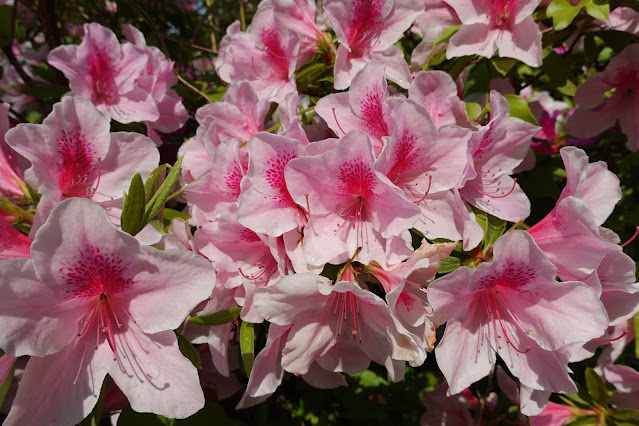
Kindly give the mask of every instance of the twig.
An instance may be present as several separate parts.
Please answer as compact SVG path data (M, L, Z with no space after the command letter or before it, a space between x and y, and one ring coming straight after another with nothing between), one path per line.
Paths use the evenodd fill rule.
M177 77L179 81L189 88L197 93L202 97L207 100L208 103L211 103L211 99L203 92L201 91L196 87L191 84L179 74L177 74Z

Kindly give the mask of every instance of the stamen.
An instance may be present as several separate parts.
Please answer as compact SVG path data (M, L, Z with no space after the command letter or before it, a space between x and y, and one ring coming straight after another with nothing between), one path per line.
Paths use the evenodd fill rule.
M619 247L624 247L633 241L639 234L639 225L638 227L637 225L636 230L632 237L624 243L619 245L621 246Z
M603 342L611 342L616 341L622 338L627 334L628 334L628 330L626 329L624 329L621 335L617 337L609 339L604 339L596 338L592 340Z
M430 191L432 182L432 176L429 176L429 185L427 190L423 197L421 199L417 201L413 201L414 204L418 204L421 202L426 198Z
M481 190L473 185L469 183L465 184L467 185L475 190L481 194L487 196L491 198L498 199L506 197L512 193L515 190L516 186L517 178L513 178L513 185L509 192L505 194L499 195L495 195L487 193Z
M97 190L100 183L101 175L101 158L98 158L98 175L96 185L93 189L88 198L92 198L95 194Z
M73 382L74 385L77 384L77 379L79 378L80 372L82 368L86 352L87 346L88 344L85 343L81 359L80 365L77 372Z
M502 321L496 299L492 290L488 290L489 295L492 300L499 323L505 338L512 348L517 352L523 354L528 352L533 348L529 345L527 345L525 350L523 351L514 346L514 345L508 336Z
M339 123L339 122L336 116L335 108L332 108L332 112L337 125L340 130L346 135L346 133L343 129Z

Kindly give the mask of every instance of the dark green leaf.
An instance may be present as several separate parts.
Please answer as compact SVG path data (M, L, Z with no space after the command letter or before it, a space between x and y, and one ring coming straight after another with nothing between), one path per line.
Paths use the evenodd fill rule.
M190 317L188 320L196 324L212 326L217 325L221 325L235 321L239 317L242 307L234 307L225 310L206 315Z
M586 385L588 392L595 402L599 404L602 407L607 407L609 402L608 394L604 380L591 368L586 368L585 375Z
M494 57L491 60L493 66L502 76L506 76L511 70L519 61L517 59L509 58Z
M129 187L129 192L125 195L123 203L123 209L121 217L121 224L122 230L132 235L136 235L143 228L146 223L144 220L145 206L145 196L144 185L140 174L138 173L133 178Z
M200 357L197 351L193 345L183 336L179 333L176 332L179 348L183 355L192 362L193 365L198 369L202 369L202 365Z
M57 100L61 98L65 93L69 92L68 87L65 87L53 85L42 85L40 86L35 86L27 87L21 90L23 94L31 96L42 99L50 99Z
M144 218L144 223L146 223L153 219L164 205L171 193L178 180L184 155L183 154L176 162L171 171L157 191L147 203Z
M254 324L249 322L243 321L240 328L240 349L242 361L246 373L249 378L255 358L254 351L255 335Z
M12 35L12 22L14 14L13 7L8 5L2 5L0 8L0 49L10 45L12 41L11 37ZM20 18L20 14L17 13L14 27L13 28L13 39L19 39L22 35L22 27L18 25Z
M631 409L619 409L621 410L616 410L612 413L611 417L616 420L629 420L633 419L635 420L639 419L639 410Z
M539 126L539 124L533 115L529 107L527 101L517 95L507 94L503 96L507 99L510 107L510 115L532 124Z
M591 404L586 401L577 394L560 394L558 397L571 406L586 409L591 409Z

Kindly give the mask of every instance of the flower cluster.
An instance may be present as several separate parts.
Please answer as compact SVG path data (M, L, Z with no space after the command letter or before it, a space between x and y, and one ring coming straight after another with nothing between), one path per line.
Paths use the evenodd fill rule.
M542 32L558 37L568 14L582 6L537 0L326 0L320 9L312 0L263 0L246 28L243 17L228 27L212 61L220 88L181 82L206 99L206 104L190 104L172 88L179 82L167 49L148 46L142 31L126 23L123 44L112 30L94 22L77 28L81 43L53 46L45 61L69 80L69 90L42 120L21 120L21 112L35 101L5 90L0 119L0 384L19 383L4 424L77 424L87 417L120 412L128 403L133 410L181 420L201 411L212 392L216 401L242 391L232 402L238 410L265 402L290 374L321 390L346 386L348 377L380 364L394 383L436 359L435 387L422 395L427 411L421 424L476 424L486 420L555 425L579 415L613 421L636 414L637 370L614 363L634 337L632 320L639 311L637 269L609 217L633 193L597 154L574 146L626 139L627 149L638 150L639 72L637 44L625 43L600 71L573 77L564 75L564 86L547 83L580 39L565 39L569 47L549 44ZM617 9L596 28L584 28L576 37L614 27L632 33L635 14ZM587 396L568 363L585 361L601 347L596 369L586 369ZM25 85L31 77L8 46L10 64ZM186 140L177 148L162 144L163 135L180 131ZM507 398L518 410L503 411L497 398ZM174 166L160 165L160 159L176 153ZM477 383L488 376L488 392L477 391ZM546 195L539 188L550 183L558 189ZM609 398L606 381L618 390ZM108 13L121 13L108 1ZM415 47L407 64L407 45Z

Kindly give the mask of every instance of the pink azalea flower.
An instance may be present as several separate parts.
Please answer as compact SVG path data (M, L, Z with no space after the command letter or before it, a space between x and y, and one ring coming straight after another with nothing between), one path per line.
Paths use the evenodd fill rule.
M237 207L237 202L242 190L241 183L245 173L240 162L238 148L239 144L235 139L230 139L221 144L216 148L211 162L206 165L208 170L194 182L187 184L184 188L184 193L188 202L191 215L194 223L199 226L203 226L208 222L216 221L221 215L229 209L235 211Z
M581 138L597 136L604 131L618 123L621 128L621 132L627 136L627 148L633 151L639 150L639 127L636 117L639 106L639 45L631 44L623 50L611 60L605 70L590 77L576 92L575 101L580 105L565 125L565 129L568 134ZM604 95L613 91L609 98Z
M32 236L44 222L55 205L68 197L81 197L93 199L109 209L114 220L119 222L122 194L128 189L132 175L139 172L145 179L159 163L159 154L153 142L144 136L136 133L109 133L109 119L93 107L89 101L80 98L66 97L59 103L55 104L50 115L45 118L42 124L20 124L6 134L6 139L9 146L29 160L33 166L25 171L25 181L42 194L31 232Z
M273 16L282 25L295 32L298 36L300 40L300 46L298 55L298 67L306 62L310 59L317 53L319 39L324 37L323 33L316 23L317 8L315 2L311 0L270 0L273 7Z
M338 137L342 137L354 129L360 129L366 132L372 140L376 156L380 153L384 145L381 138L391 135L394 125L394 119L391 113L392 107L388 98L388 88L384 73L385 65L379 62L375 62L366 65L355 77L349 91L345 93L330 94L320 99L315 108L315 112L322 117Z
M286 232L303 227L307 222L306 212L295 203L287 188L284 171L286 166L289 161L300 156L304 150L304 146L300 141L283 136L262 132L250 139L247 145L250 160L246 178L246 184L239 199L238 220L242 225L258 233L262 233L272 237L278 237Z
M467 118L465 104L459 97L457 85L447 73L440 71L420 71L416 76L408 91L408 95L409 99L424 107L428 112L432 120L438 128L444 125L455 125L463 127L470 127Z
M174 63L168 60L164 54L157 48L153 46L147 46L144 35L136 28L128 24L124 24L124 31L127 40L144 51L148 58L146 68L136 80L136 86L147 90L151 95L158 109L159 117L156 121L146 123L150 128L163 133L171 133L181 128L189 118L188 113L177 93L171 89L178 81L173 69Z
M500 57L509 57L517 59L533 67L541 67L541 32L531 15L542 0L497 0L493 1L479 0L445 0L456 12L462 24L459 30L450 40L447 50L448 59L455 57L476 54L491 58L498 49Z
M3 260L0 269L0 311L3 326L0 330L0 344L10 356L31 355L17 395L5 424L76 424L88 415L97 401L104 378L108 373L137 411L152 412L173 418L186 418L202 408L204 400L195 367L180 353L174 331L198 303L209 296L215 281L213 269L207 261L182 250L158 250L140 245L133 237L116 229L100 206L89 200L75 198L61 202L37 234L31 249L32 259Z
M638 35L639 35L639 12L630 7L617 7L609 13L609 17L608 21L598 21L606 28L618 31L623 31Z
M431 310L426 299L426 286L433 281L441 265L440 260L448 257L457 243L430 244L424 240L422 244L409 258L386 271L374 263L367 265L366 270L372 274L381 284L386 294L386 299L392 315L411 336L420 352L420 357L410 364L417 367L425 361L426 351L432 352L435 342L435 327L427 315Z
M130 43L121 45L112 31L96 23L91 23L84 26L86 34L80 45L62 45L51 51L47 59L50 64L64 73L69 80L72 95L82 97L91 101L100 111L119 122L126 123L141 121L155 122L160 117L158 109L149 91L136 86L135 82L147 68L148 56L144 50Z
M354 130L339 140L336 148L321 155L297 158L290 161L285 169L286 186L296 204L306 207L310 214L310 219L304 230L304 252L309 264L318 265L331 261L342 263L359 252L357 259L366 264L373 260L383 265L387 262L387 245L394 244L393 239L412 227L420 212L419 208L402 196L385 176L374 169L373 147L367 135L359 130ZM401 243L388 254L399 254Z
M420 208L421 214L414 226L428 238L459 238L459 234L454 215L445 214L453 208L450 204L454 202L449 195L450 189L454 188L468 166L468 142L471 136L470 130L451 125L445 125L438 129L425 108L411 100L405 100L397 105L392 112L395 123L392 135L386 141L384 148L375 163L375 170L387 176L390 181L402 190L406 198L412 201ZM441 204L448 203L443 213Z
M340 43L335 61L335 76L334 85L336 90L343 90L349 87L353 78L367 63L376 61L386 63L385 76L403 88L408 88L411 78L409 70L404 59L402 51L394 45L411 25L424 8L420 2L408 0L327 0L324 4L324 10L330 21Z
M564 425L576 415L574 407L558 404L550 401L543 411L537 415L529 417L530 425L533 426L560 426Z
M363 289L355 281L352 272L345 272L343 279L333 285L327 278L311 273L288 275L276 283L258 290L255 297L256 307L265 319L278 326L291 326L289 333L282 348L281 365L284 370L292 373L307 374L314 361L326 370L353 374L367 368L371 360L385 366L393 380L397 382L403 375L405 364L399 360L413 360L416 353L412 340L397 328L384 301L371 292Z
M491 121L472 135L470 143L470 151L473 159L472 170L466 177L471 179L462 182L463 186L459 190L460 195L465 201L482 210L504 220L515 222L527 217L530 213L530 201L514 179L510 177L514 170L524 159L529 149L531 139L540 128L509 115L509 105L506 99L495 91L491 91L490 97L491 111Z
M583 279L594 272L600 263L604 253L609 249L612 244L603 238L593 215L585 202L575 197L568 197L560 201L552 211L539 222L527 230L557 269L558 276L570 279Z
M451 273L430 283L427 290L428 299L434 311L432 320L438 324L447 323L443 339L435 349L438 364L450 386L449 394L456 394L488 374L495 364L497 353L503 359L511 372L523 384L532 389L556 392L575 392L576 388L567 373L568 357L558 350L570 344L584 343L601 335L608 324L608 318L595 293L585 284L578 282L559 282L555 281L556 269L527 233L519 230L503 235L494 246L494 262L480 264L475 270L462 266Z
M300 43L298 35L290 30L283 24L273 18L273 5L264 1L259 8L246 32L240 32L238 27L229 28L226 35L220 45L218 57L214 61L216 70L221 79L230 84L235 84L243 80L249 81L261 98L265 98L270 101L279 102L284 99L286 95L297 89L294 74L297 64Z

